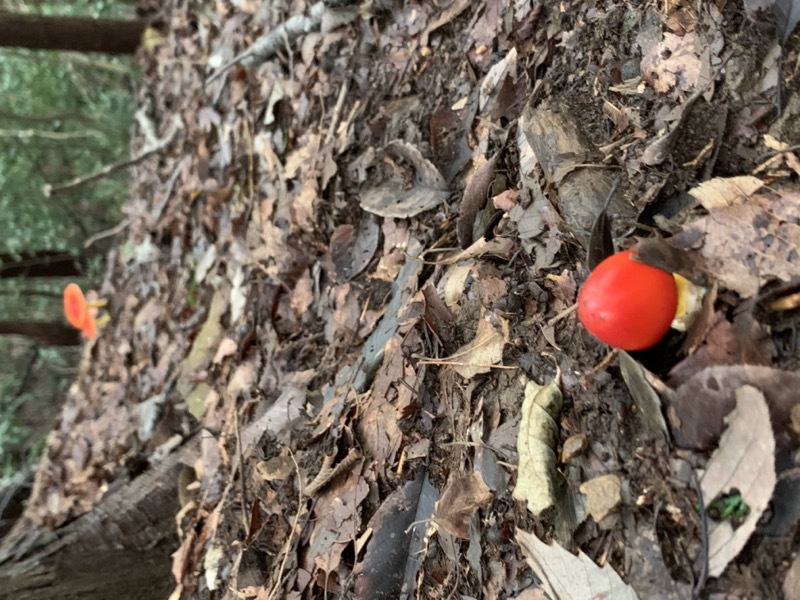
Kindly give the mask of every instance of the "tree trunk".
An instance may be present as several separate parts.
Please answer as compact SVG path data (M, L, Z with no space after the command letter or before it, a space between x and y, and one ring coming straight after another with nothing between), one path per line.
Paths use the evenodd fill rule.
M59 322L2 321L0 321L0 335L19 335L33 339L43 344L51 346L72 346L79 345L82 341L80 332L69 325Z
M0 278L25 277L80 277L84 275L90 259L99 253L95 250L85 251L77 255L62 251L50 250L39 250L39 251L10 254L0 254Z
M82 52L98 52L110 54L132 54L139 45L146 23L142 21L132 21L16 14L4 11L0 13L0 47L21 47L30 49L63 50Z
M90 512L55 532L38 532L15 527L15 532L0 546L0 600L35 600L48 598L91 600L119 599L145 600L166 598L176 585L171 573L171 554L179 545L174 517L179 507L177 497L177 477L183 464L192 462L197 456L199 444L196 436L144 474L113 491Z

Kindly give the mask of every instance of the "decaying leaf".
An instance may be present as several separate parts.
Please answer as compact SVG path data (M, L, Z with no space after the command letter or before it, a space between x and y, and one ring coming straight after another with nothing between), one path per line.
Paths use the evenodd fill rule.
M516 538L529 565L541 582L543 587L552 599L589 600L604 598L619 600L638 600L637 595L631 587L625 584L609 564L599 567L586 555L579 550L577 557L557 544L548 545L540 540L536 535L517 529Z
M781 43L785 43L800 21L800 3L796 0L774 0L773 9L775 16L776 26L778 37Z
M696 250L705 260L708 271L719 280L722 285L746 298L755 295L763 283L772 279L788 281L797 274L797 249L800 245L800 193L784 190L780 195L774 194L755 194L745 203L732 206L719 206L711 210L709 215L694 222L669 241L677 247Z
M205 322L199 332L186 359L181 364L181 373L177 385L178 391L185 396L194 388L195 371L201 367L205 362L212 359L219 345L222 335L222 327L220 320L227 307L226 294L224 290L217 290L212 299Z
M728 426L721 438L719 447L710 460L702 474L701 486L706 506L720 494L738 490L750 511L742 524L735 530L730 521L709 524L708 572L713 578L721 575L728 563L736 557L748 541L771 498L776 483L775 462L775 441L770 423L769 409L762 393L754 387L745 385L736 391L736 409L726 418Z
M527 502L528 510L538 517L546 510L554 506L556 502L556 456L554 448L558 439L558 426L556 421L562 408L562 395L559 384L561 374L559 369L551 382L544 386L540 386L534 382L528 382L525 388L525 395L522 407L522 414L517 442L517 448L519 456L519 467L516 486L512 494L515 499Z
M797 402L796 390L800 389L800 374L761 366L737 365L707 368L695 375L678 388L668 407L667 415L674 440L679 447L706 450L714 446L724 427L724 418L736 407L736 392L741 386L750 385L762 391L769 405L775 434L779 441L790 439L786 433L791 423L791 409Z
M651 435L666 436L667 427L662 414L660 399L647 381L644 367L636 361L626 351L619 351L620 368L624 380L638 409L638 415L646 432Z
M696 34L692 33L680 36L665 31L663 42L652 47L641 61L641 71L644 78L656 91L664 93L674 89L686 92L693 90L700 80L703 63L700 56L701 50L699 41Z
M459 217L457 223L457 233L459 242L462 249L468 248L474 241L473 229L476 217L486 203L490 186L495 176L497 161L497 154L479 166L468 181L459 206Z
M369 487L365 479L356 473L360 470L360 465L355 467L346 477L341 477L317 497L313 510L314 526L310 536L308 550L304 558L304 568L310 572L320 569L324 573L329 573L337 568L341 560L341 555L345 548L354 538L354 532L358 531L361 525L361 512L358 507L368 494Z
M660 600L689 600L693 597L691 584L674 580L671 575L664 561L660 544L654 527L645 521L639 521L636 528L635 535L631 535L630 545L626 550L626 565L630 565L626 574L627 580L640 599L658 598Z
M674 366L670 371L668 383L673 387L679 385L704 368L720 365L754 365L770 366L777 352L772 339L768 331L748 313L741 313L735 317L733 323L729 322L720 311L706 319L705 314L701 315L701 320L698 324L698 328L702 327L693 343L693 352Z
M785 600L800 600L800 555L795 557L790 568L785 577L783 584L783 591Z
M465 539L470 537L469 521L478 509L487 503L492 497L492 493L479 473L474 471L464 475L457 475L449 480L436 507L435 516L435 523L451 535Z
M588 140L576 111L564 104L547 100L535 105L527 106L520 120L520 128L549 184L556 187L558 202L556 208L566 227L583 245L587 244L590 230L603 207L605 199L613 184L613 176L605 169L589 168L587 164L595 149ZM635 208L619 193L615 193L609 203L609 211L623 218L635 216ZM524 149L517 138L521 155ZM532 187L540 184L532 183ZM512 210L511 218L515 218Z
M377 249L380 238L380 229L375 217L365 212L357 229L349 224L341 225L335 229L331 237L329 253L332 260L337 278L341 281L349 280L356 276L364 270L371 260Z
M361 205L364 210L382 217L409 218L436 207L449 197L447 184L435 165L428 161L416 147L400 140L394 140L383 149L389 157L402 160L414 171L408 176L412 181L403 181L399 175L394 175L383 183L365 190L361 194Z

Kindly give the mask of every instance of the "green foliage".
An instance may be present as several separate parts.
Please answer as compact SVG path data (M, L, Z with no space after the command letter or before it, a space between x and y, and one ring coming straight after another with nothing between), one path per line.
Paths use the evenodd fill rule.
M96 172L103 166L129 158L129 131L135 106L136 69L131 58L75 53L0 49L0 254L46 249L79 252L88 237L119 223L121 203L128 197L129 174L124 171L65 193L44 197L43 185L56 185ZM41 440L52 420L51 412L72 380L77 349L42 350L26 339L0 337L0 352L5 359L0 366L0 476L31 457L30 452ZM52 279L30 280L13 278L0 280L0 310L4 319L55 321L61 319L61 291L66 282ZM34 0L0 0L0 10L51 16L85 16L111 18L134 18L133 3L108 0L76 0L69 2ZM81 285L88 289L90 280L97 280L105 267L99 261Z
M47 199L42 192L43 184L57 184L94 172L109 162L118 161L127 156L128 129L133 111L133 101L131 92L133 68L125 59L62 53L39 52L5 49L0 52L0 208L4 217L0 223L0 238L7 253L38 248L65 249L78 246L90 235L118 221L120 200L126 196L127 174L123 173Z
M58 411L58 400L70 382L61 374L69 372L69 358L64 352L51 349L33 348L23 343L9 344L9 340L2 340L8 351L6 355L10 360L0 366L0 482L11 476L23 465L38 460L44 445L44 435Z

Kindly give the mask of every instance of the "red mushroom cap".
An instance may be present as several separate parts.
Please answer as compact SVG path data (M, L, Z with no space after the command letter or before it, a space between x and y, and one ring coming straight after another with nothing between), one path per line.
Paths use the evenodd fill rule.
M578 316L588 331L599 340L611 346L625 350L643 350L657 344L667 332L676 313L678 298L677 288L673 275L660 269L633 260L636 250L627 250L608 257L592 271L581 289L578 299Z
M69 323L74 327L82 330L89 314L85 298L83 293L78 285L74 283L70 283L65 288L63 294L64 313Z

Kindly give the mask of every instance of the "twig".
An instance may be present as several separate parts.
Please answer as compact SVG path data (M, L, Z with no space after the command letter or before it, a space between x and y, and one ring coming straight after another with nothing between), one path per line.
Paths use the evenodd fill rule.
M693 467L690 471L692 479L692 483L698 495L698 506L701 525L701 540L702 544L701 553L701 565L700 572L695 581L693 588L693 598L698 598L705 585L708 576L709 560L709 542L708 519L701 484Z
M219 68L219 69L205 80L207 86L238 64L249 66L260 64L274 57L287 41L292 44L299 36L320 30L322 17L326 9L324 2L320 0L310 7L308 15L295 15L265 35L257 39L252 45Z
M113 227L97 233L88 238L84 243L83 247L87 248L98 241L107 237L111 237L120 233L130 224L129 218L125 218L119 223Z
M289 552L292 546L293 537L298 524L303 504L303 497L304 493L299 466L291 450L290 455L294 463L297 477L298 497L298 507L294 517L292 525L285 546L281 563L276 582L269 594L266 600L272 600L280 588L286 563L288 559Z
M326 456L323 460L323 464L318 474L314 479L306 488L304 492L306 496L312 497L327 485L340 474L351 467L361 456L357 449L351 448L348 454L339 464L334 467L332 466L335 455Z
M296 15L290 18L265 35L260 37L248 48L223 65L205 80L206 86L219 78L236 65L255 66L263 63L275 57L279 50L294 43L301 36L320 30L323 19L326 14L332 17L333 25L341 25L352 21L358 14L358 5L348 0L320 0L311 6L307 14Z
M325 138L324 145L328 145L332 141L341 116L341 114L345 99L349 90L350 78L346 77L342 86L335 106L331 117L331 121Z
M93 137L97 138L102 137L101 133L95 130L58 132L29 129L23 130L18 130L0 129L0 137L25 138L41 138L61 141L65 141L75 139L84 139L89 137Z
M136 156L129 159L108 165L96 172L90 175L77 177L70 181L55 186L48 184L43 185L43 192L44 196L49 198L51 195L68 191L103 178L115 172L132 166L140 162L171 144L180 128L180 122L176 119L173 123L168 133L156 145L147 147Z

